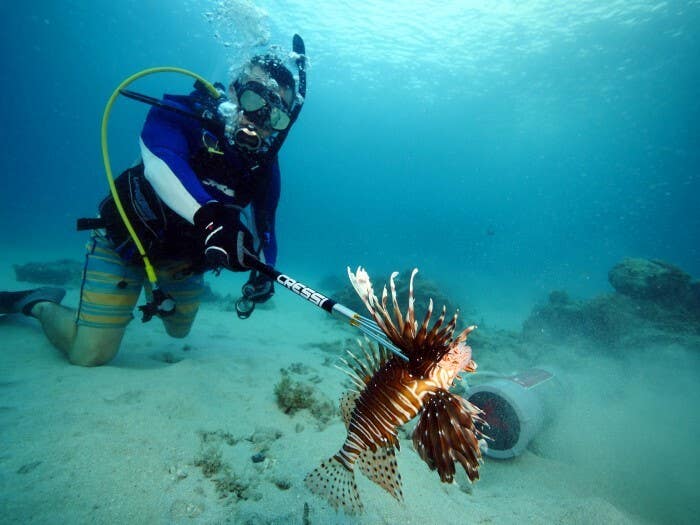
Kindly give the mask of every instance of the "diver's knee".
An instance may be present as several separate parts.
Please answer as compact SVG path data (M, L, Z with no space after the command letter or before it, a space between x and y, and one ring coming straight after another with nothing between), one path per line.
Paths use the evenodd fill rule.
M71 351L68 355L69 361L74 365L88 367L94 367L101 366L112 360L118 351L118 346L107 348L103 346L102 347L83 348L79 351Z
M105 364L110 361L112 357L105 357L101 355L77 355L69 354L69 362L74 365L78 366L89 367L94 367L101 366Z
M79 366L92 367L104 365L113 359L119 350L124 330L111 330L107 333L100 330L90 329L87 330L81 327L75 342L68 353L68 358L71 363Z
M189 335L191 329L191 325L171 325L165 324L166 333L171 337L181 339Z

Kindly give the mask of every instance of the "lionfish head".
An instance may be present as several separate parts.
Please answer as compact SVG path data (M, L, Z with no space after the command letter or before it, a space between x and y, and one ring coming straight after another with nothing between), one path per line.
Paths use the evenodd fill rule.
M466 335L477 327L471 325L456 339L451 343L448 350L442 358L436 365L436 368L441 371L445 382L445 387L450 387L457 378L460 372L475 372L477 367L476 363L472 359L472 348L465 343Z

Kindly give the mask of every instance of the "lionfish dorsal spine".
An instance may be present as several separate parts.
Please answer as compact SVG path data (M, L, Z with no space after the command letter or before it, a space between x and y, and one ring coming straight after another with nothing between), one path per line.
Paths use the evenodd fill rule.
M414 268L411 274L409 282L409 290L408 305L406 313L406 318L405 323L409 326L410 330L408 333L409 336L415 336L415 308L414 285L414 280L415 276L418 272L417 268Z
M445 343L450 339L455 329L457 321L459 315L459 311L457 310L449 322L437 335L442 342Z
M433 301L430 297L426 314L420 328L417 333L415 339L415 346L420 347L423 343L427 335L429 323L432 315L433 307Z
M400 332L403 332L403 325L402 314L398 302L396 294L395 278L398 276L398 272L393 272L390 277L390 286L392 299L392 303L394 311L394 317L396 318Z
M442 308L441 314L427 333L424 340L422 346L426 347L435 345L438 338L438 333L444 321L446 313L446 308L444 305Z
M356 292L372 316L376 317L372 302L374 295L371 282L367 273L362 267L358 267L354 275L349 267L347 267L348 276Z
M381 305L380 311L383 318L386 324L385 325L391 328L392 332L396 333L400 333L401 329L401 324L399 319L399 327L398 330L392 319L389 313L387 308L388 298L388 293L385 285L382 292Z
M455 339L455 344L458 344L464 342L467 338L469 334L477 328L477 326L475 325L470 325L461 332Z

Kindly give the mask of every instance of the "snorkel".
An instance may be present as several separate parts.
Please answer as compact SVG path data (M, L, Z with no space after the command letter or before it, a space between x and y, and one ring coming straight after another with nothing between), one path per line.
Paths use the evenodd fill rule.
M286 129L278 132L274 138L270 149L266 155L270 158L274 158L277 154L287 136L290 129L296 120L304 104L306 95L306 62L305 45L303 40L300 35L294 33L293 40L293 57L298 70L299 80L298 92L290 115L290 122Z

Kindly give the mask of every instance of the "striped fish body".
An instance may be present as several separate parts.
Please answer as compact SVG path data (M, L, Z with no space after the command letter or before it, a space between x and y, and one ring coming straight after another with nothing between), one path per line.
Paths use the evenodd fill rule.
M377 447L398 446L397 431L399 427L414 418L422 408L424 396L437 388L433 381L412 375L398 358L392 357L369 380L357 399L349 422L347 438L341 449L335 457L348 469L352 469L352 465L358 456L365 450L377 451Z

